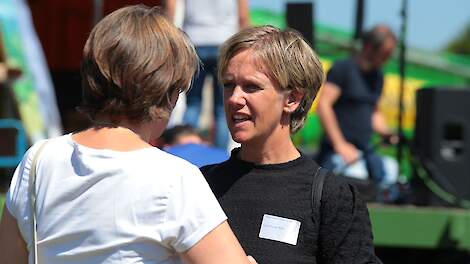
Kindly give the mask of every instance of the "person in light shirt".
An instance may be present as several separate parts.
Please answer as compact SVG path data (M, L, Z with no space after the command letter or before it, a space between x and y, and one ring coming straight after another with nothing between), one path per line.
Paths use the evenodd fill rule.
M15 171L8 193L0 227L0 263L33 263L33 230L31 223L33 214L37 216L37 253L38 263L56 264L61 263L222 263L250 263L227 223L226 217L198 168L190 163L151 146L150 142L161 135L180 93L187 90L198 65L198 59L193 46L181 31L168 22L159 9L142 6L130 6L118 10L107 16L94 27L85 45L82 66L83 103L81 110L89 116L94 125L88 129L40 142L31 147ZM37 154L36 183L37 208L33 213L30 209L29 181L32 160Z

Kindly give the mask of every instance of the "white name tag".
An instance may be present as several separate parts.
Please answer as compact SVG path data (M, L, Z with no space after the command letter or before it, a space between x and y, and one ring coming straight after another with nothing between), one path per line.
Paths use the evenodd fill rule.
M265 214L260 228L259 237L262 238L287 243L292 245L296 245L300 228L301 223L299 221L281 217Z

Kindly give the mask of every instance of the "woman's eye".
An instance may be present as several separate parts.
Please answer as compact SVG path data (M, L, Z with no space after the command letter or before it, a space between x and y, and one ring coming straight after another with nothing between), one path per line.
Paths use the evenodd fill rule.
M260 87L258 85L250 84L248 85L247 85L244 87L247 92L254 92L260 90Z
M232 89L236 86L232 83L224 83L223 86L224 89Z

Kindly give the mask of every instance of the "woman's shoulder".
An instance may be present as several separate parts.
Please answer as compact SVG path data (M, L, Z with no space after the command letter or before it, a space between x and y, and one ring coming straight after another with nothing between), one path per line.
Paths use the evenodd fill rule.
M221 172L227 172L232 170L230 169L234 166L232 161L230 159L227 160L222 162L206 165L201 167L200 170L205 177L211 177L212 175L216 175L220 173Z
M341 186L349 185L349 184L343 176L340 176L336 174L332 171L331 170L327 170L325 180L325 187L328 188L334 189L341 188Z
M155 171L165 172L176 176L181 177L188 175L200 174L198 167L186 160L182 158L175 156L157 148L150 148L146 150L148 151L143 151L134 156L135 162L141 164L138 166L147 167L151 167Z
M355 263L359 262L364 263L381 263L374 254L373 239L367 205L360 196L354 184L350 182L343 176L336 176L333 174L329 174L325 181L321 207L321 216L320 243L323 244L323 250L320 255L320 259L329 260L333 262L350 263Z
M352 183L348 182L346 178L342 176L337 175L330 171L329 171L325 178L323 190L322 200L327 206L334 207L346 207L350 208L354 206L354 204L358 202L362 202L359 196L359 194L356 188Z

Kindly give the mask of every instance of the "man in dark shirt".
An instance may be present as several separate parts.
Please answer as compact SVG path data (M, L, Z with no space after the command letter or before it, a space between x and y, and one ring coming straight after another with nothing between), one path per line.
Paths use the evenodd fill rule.
M330 169L335 167L333 159L334 154L338 154L345 164L352 164L360 158L361 152L366 164L369 177L378 184L382 183L385 173L382 159L376 155L370 145L371 136L374 131L385 137L390 137L392 133L387 126L383 116L378 110L377 104L382 92L384 81L384 76L381 69L392 54L397 42L396 37L389 28L383 25L377 25L364 35L361 49L357 56L336 62L327 74L327 80L322 90L317 110L325 131L325 136L322 141L317 159L320 165Z

